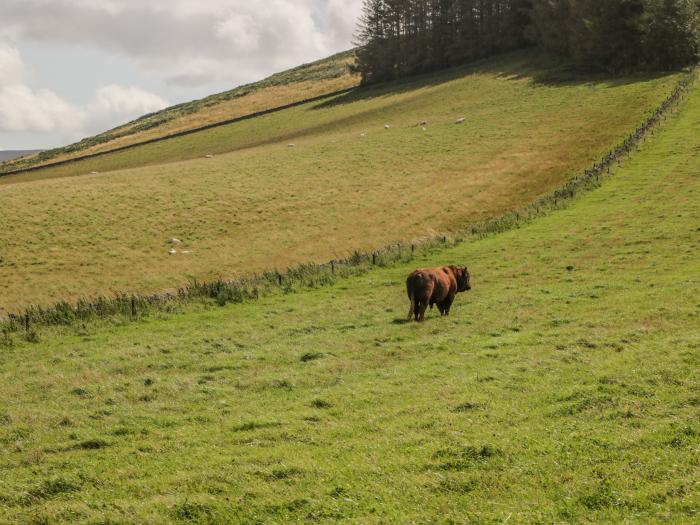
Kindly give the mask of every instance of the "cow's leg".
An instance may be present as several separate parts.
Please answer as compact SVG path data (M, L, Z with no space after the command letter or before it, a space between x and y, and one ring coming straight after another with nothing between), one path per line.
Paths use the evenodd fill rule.
M408 295L409 295L410 305L408 315L408 321L412 320L415 315L417 310L416 299L413 293L409 290Z
M425 313L428 307L429 301L426 299L421 299L418 304L417 307L417 313L416 320L419 322L423 321L425 317Z
M425 317L425 313L427 309L427 304L420 306L418 320L420 322L424 321Z
M442 304L442 308L444 311L443 315L445 316L449 316L451 308L452 305L455 299L455 295L451 293L445 300Z

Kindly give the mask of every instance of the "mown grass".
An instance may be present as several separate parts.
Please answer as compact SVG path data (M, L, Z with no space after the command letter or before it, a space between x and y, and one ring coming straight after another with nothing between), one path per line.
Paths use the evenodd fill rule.
M402 266L377 269L329 288L276 294L253 302L222 307L193 304L182 311L119 326L103 323L43 330L32 345L15 336L0 354L0 520L79 523L283 523L298 522L401 523L692 523L698 520L700 424L697 369L700 364L700 140L700 92L697 88L678 115L600 188L577 199L570 206L513 231L460 245ZM472 268L474 291L459 297L450 319L433 313L425 324L406 323L405 275L412 267L462 262Z
M0 221L0 314L32 305L116 292L153 292L180 287L190 279L231 278L254 271L284 269L302 262L324 262L359 250L367 251L395 242L432 236L521 207L546 194L589 165L630 132L670 93L680 76L584 79L565 75L545 58L528 51L435 75L366 90L247 121L74 164L15 177L0 178ZM166 242L172 236L184 241L177 256L169 257ZM466 122L458 126L454 120L464 115ZM101 175L80 175L96 171Z
M275 74L261 81L241 86L228 91L171 107L141 117L124 125L64 147L44 151L36 155L0 165L0 173L9 172L112 150L243 116L357 86L361 78L350 70L355 60L353 51L348 51L308 64Z

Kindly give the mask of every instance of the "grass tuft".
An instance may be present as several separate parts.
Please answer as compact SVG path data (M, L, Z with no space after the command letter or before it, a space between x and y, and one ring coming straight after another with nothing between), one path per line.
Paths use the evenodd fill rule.
M233 427L233 432L244 432L262 429L275 428L283 425L279 422L263 422L251 421Z
M72 447L76 449L89 450L96 450L104 448L110 446L108 442L102 439L93 439L89 440L83 441Z

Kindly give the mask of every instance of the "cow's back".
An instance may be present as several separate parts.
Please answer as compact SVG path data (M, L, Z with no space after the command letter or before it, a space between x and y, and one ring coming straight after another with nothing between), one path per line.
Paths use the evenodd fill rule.
M429 269L420 269L415 271L410 274L407 280L407 291L410 299L411 296L428 301L432 304L443 300L454 290L456 290L456 282L453 276L442 268L433 268Z
M416 270L409 275L407 279L407 291L409 298L413 297L420 298L424 297L429 298L434 287L434 278L429 270Z

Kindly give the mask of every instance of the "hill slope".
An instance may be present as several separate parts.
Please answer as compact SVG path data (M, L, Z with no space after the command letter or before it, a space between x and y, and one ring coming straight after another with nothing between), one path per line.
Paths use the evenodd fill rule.
M696 88L681 114L599 189L578 199L569 207L514 231L461 245L407 265L373 271L330 288L275 296L247 304L192 311L122 326L66 328L64 335L44 334L41 344L20 343L0 353L0 470L0 521L199 523L436 523L690 523L696 521L700 500L697 452L699 446L700 286L700 92ZM475 290L458 298L451 318L432 317L423 325L402 323L408 307L402 282L411 268L454 262L470 264Z
M327 261L340 255L446 231L525 205L558 187L630 133L672 90L679 75L608 79L572 78L532 51L512 54L468 67L369 89L182 137L64 166L19 176L0 177L0 223L0 312L17 310L23 306L115 291L150 292L178 287L194 277L200 280L290 266L305 261ZM173 236L183 241L176 256L169 256L166 241Z
M0 165L0 173L77 158L82 156L104 152L175 134L243 116L357 86L360 78L349 70L354 61L354 52L348 51L273 75L264 80L201 99L177 105L148 115L103 133L68 146L45 151L33 157L12 163Z

